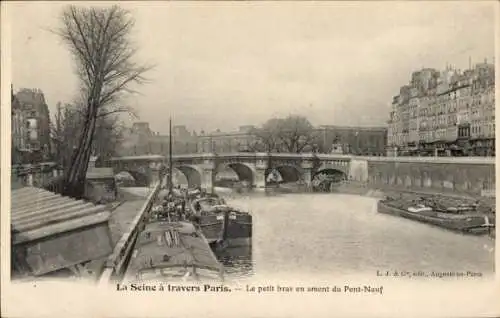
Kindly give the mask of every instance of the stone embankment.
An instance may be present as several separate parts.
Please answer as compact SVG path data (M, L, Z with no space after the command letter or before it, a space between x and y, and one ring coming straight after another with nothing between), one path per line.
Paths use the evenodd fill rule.
M368 186L364 183L356 182L350 182L348 183L344 183L331 187L331 193L336 193L356 195L371 197L376 198L384 198L385 193L379 189L375 189Z
M489 205L495 206L495 197L468 194L464 193L442 192L435 190L429 190L425 189L417 190L407 189L403 187L373 187L365 183L350 181L350 182L341 184L331 188L331 193L338 193L358 195L372 197L381 199L385 196L391 196L405 194L423 196L428 195L445 197L470 201L471 200L477 200Z

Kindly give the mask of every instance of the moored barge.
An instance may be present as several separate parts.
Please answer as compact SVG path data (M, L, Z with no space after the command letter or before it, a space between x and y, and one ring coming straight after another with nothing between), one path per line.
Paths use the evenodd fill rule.
M226 204L224 200L220 198L207 196L190 201L190 209L195 217L196 223L201 229L207 239L211 243L222 243L224 247L234 247L251 245L252 231L252 214L239 210Z
M434 209L427 204L387 198L378 202L377 207L377 211L381 213L398 216L444 228L448 230L471 234L485 234L490 233L495 230L495 213L479 213L472 207L452 207L445 209Z
M174 222L158 219L146 223L138 238L133 250L130 261L124 276L124 283L160 282L211 281L221 282L224 278L223 266L217 260L203 234L190 223L180 221Z

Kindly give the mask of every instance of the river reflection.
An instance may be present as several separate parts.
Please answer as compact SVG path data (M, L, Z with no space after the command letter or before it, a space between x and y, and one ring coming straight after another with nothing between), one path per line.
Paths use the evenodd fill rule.
M495 241L488 237L479 237L462 235L413 221L382 214L376 213L376 200L372 198L339 194L285 194L273 196L255 195L226 196L227 203L249 211L254 215L253 250L229 250L218 256L227 268L230 276L247 275L253 272L260 274L292 274L309 275L324 274L328 275L373 274L378 270L439 271L474 271L486 275L494 273L494 247Z

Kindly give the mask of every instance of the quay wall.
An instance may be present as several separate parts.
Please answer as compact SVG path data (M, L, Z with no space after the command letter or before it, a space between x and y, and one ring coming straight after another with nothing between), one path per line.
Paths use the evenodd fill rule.
M478 161L467 163L463 161L459 162L446 162L417 160L407 161L367 160L367 176L366 183L369 188L423 192L451 193L469 195L478 195L495 192L495 166L494 162Z

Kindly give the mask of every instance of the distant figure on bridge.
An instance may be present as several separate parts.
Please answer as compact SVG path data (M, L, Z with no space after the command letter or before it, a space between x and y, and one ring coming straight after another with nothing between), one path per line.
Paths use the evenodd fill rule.
M184 215L186 211L186 200L184 197L181 201L181 210Z

